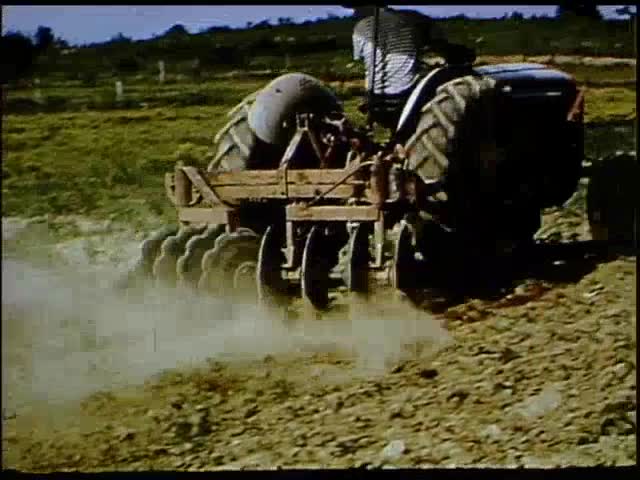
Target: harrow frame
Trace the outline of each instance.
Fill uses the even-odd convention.
[[[285,281],[304,284],[304,253],[310,246],[296,238],[296,227],[303,226],[306,230],[339,224],[343,224],[354,231],[360,224],[368,234],[359,234],[358,240],[350,243],[350,252],[362,260],[351,266],[350,276],[359,277],[359,281],[347,281],[349,290],[364,293],[368,291],[362,279],[364,270],[377,272],[377,276],[388,279],[397,276],[389,272],[390,266],[384,251],[387,240],[388,218],[391,206],[399,200],[411,197],[413,179],[397,175],[404,160],[400,149],[385,154],[384,149],[372,155],[352,149],[343,168],[329,168],[315,135],[308,125],[313,115],[298,115],[297,130],[276,169],[211,172],[177,163],[173,172],[165,175],[166,194],[177,210],[178,221],[185,227],[199,225],[225,225],[227,234],[231,234],[241,228],[240,213],[242,206],[249,204],[259,205],[269,203],[277,205],[279,221],[282,225],[284,263],[280,265]],[[306,140],[311,146],[316,158],[301,158],[301,146]],[[295,168],[301,164],[308,165],[310,160],[319,168]],[[312,302],[317,309],[323,309],[326,302]],[[369,233],[372,233],[373,247],[369,257]],[[321,240],[322,232],[314,235]],[[315,297],[313,292],[307,296]]]

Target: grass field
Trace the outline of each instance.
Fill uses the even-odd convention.
[[[226,112],[246,95],[262,86],[268,80],[256,78],[207,80],[201,83],[177,82],[159,87],[148,81],[126,86],[124,104],[118,104],[111,89],[104,85],[86,88],[76,84],[56,83],[41,88],[44,102],[57,98],[58,106],[49,113],[9,113],[4,117],[3,139],[3,216],[26,216],[76,214],[143,224],[150,217],[171,217],[174,213],[164,195],[163,174],[171,169],[178,158],[190,163],[204,165],[215,133],[226,121]],[[636,117],[636,85],[601,86],[611,82],[628,82],[635,79],[635,73],[631,67],[607,69],[573,65],[569,70],[582,82],[589,80],[593,86],[587,87],[586,120],[588,124],[587,153],[592,155],[624,147],[633,148],[634,137],[631,126]],[[355,109],[363,92],[361,82],[331,83],[343,100],[350,118],[358,117]],[[34,91],[27,89],[8,92],[7,106],[32,101]]]

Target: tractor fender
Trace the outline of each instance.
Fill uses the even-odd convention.
[[[295,115],[301,113],[310,113],[323,114],[343,111],[342,104],[332,90],[327,87],[319,80],[311,76],[300,73],[289,73],[276,78],[259,92],[249,112],[248,118],[249,126],[259,139],[269,144],[276,145],[286,145],[296,127],[295,122]]]
[[[405,104],[401,113],[396,130],[396,138],[401,142],[411,136],[415,131],[420,115],[421,108],[428,103],[431,99],[435,97],[438,87],[456,78],[472,74],[472,70],[467,66],[448,65],[434,69],[421,79],[412,91]]]

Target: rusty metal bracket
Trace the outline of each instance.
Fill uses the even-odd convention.
[[[303,130],[298,129],[288,146],[281,160],[278,170],[279,171],[281,190],[287,199],[288,197],[288,176],[287,174],[289,165],[302,139],[303,134]]]
[[[286,221],[324,221],[328,222],[337,221],[372,222],[378,221],[381,217],[381,211],[377,208],[371,205],[359,206],[317,206],[313,207],[306,204],[294,204],[286,207]]]
[[[235,206],[223,200],[215,193],[214,189],[210,186],[197,168],[193,167],[179,167],[181,169],[197,189],[204,199],[211,203],[213,206],[218,205],[223,205],[226,207],[233,209]]]
[[[164,182],[165,190],[166,194],[170,201],[175,207],[176,201],[174,190],[174,185],[173,180],[175,174],[167,172],[169,173],[165,173]]]
[[[371,166],[375,163],[372,161],[365,162],[359,163],[346,172],[344,176],[340,180],[324,191],[319,194],[311,200],[307,205],[311,206],[316,203],[334,190],[347,181],[365,167]]]
[[[287,199],[289,197],[288,182],[288,170],[290,169],[292,160],[294,159],[302,141],[306,137],[310,143],[322,169],[324,162],[324,156],[320,147],[320,143],[314,133],[309,127],[309,123],[313,116],[312,114],[300,114],[296,116],[297,128],[296,132],[286,149],[279,166],[281,190]]]
[[[314,132],[308,129],[308,125],[304,130],[304,134],[306,135],[310,142],[315,153],[319,160],[320,164],[320,168],[325,168],[325,157],[321,150],[319,142]]]
[[[384,225],[384,214],[381,210],[379,218],[375,221],[374,226],[374,251],[373,268],[382,268],[384,261],[384,246],[386,239],[386,235]]]
[[[567,121],[572,122],[582,122],[584,113],[584,104],[585,88],[580,89],[572,106],[567,116]]]
[[[179,207],[192,207],[198,205],[202,200],[202,196],[200,192],[196,191],[194,192],[193,186],[181,170],[182,165],[179,161],[173,174],[167,173],[164,180],[166,193],[173,205]]]
[[[180,222],[212,224],[226,224],[228,217],[228,209],[222,206],[211,207],[213,208],[195,207],[184,207],[182,208],[178,207],[178,218]]]

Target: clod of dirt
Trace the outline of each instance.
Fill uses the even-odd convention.
[[[388,418],[391,420],[396,419],[407,419],[412,417],[415,413],[415,409],[410,405],[401,403],[399,404],[395,404],[390,407]]]
[[[601,436],[620,435],[622,436],[627,435],[631,435],[636,433],[636,424],[625,414],[620,414],[616,415],[610,415],[604,418],[601,423]]]
[[[521,357],[521,355],[512,349],[508,347],[507,346],[500,354],[500,361],[505,364],[510,362]]]
[[[532,419],[543,416],[560,406],[562,399],[562,393],[554,386],[547,386],[541,393],[529,398],[515,407],[516,411],[527,419]]]
[[[211,426],[208,414],[209,413],[205,411],[201,411],[190,416],[188,421],[191,426],[191,430],[190,433],[191,437],[196,437],[206,435],[211,432]]]
[[[169,451],[170,447],[166,446],[158,445],[151,445],[146,449],[153,455],[165,455],[169,453]]]
[[[407,363],[403,362],[397,365],[390,370],[391,372],[391,373],[395,374],[403,372],[405,370],[406,364]]]
[[[188,469],[364,466],[391,463],[401,466],[532,465],[627,465],[636,461],[635,258],[604,261],[580,278],[551,285],[551,290],[531,296],[524,305],[487,308],[482,302],[466,301],[458,310],[488,312],[471,322],[451,322],[450,343],[440,346],[436,358],[405,359],[397,353],[417,337],[402,323],[404,310],[379,316],[366,315],[350,324],[342,321],[305,324],[306,332],[297,336],[275,324],[247,322],[259,316],[250,308],[228,323],[216,316],[221,304],[171,294],[150,304],[122,304],[80,282],[3,262],[3,301],[3,362],[4,394],[32,393],[34,385],[49,396],[84,398],[84,409],[74,410],[61,425],[74,422],[74,427],[48,428],[12,398],[18,409],[16,418],[7,421],[2,435],[10,468],[41,471],[79,470]],[[399,368],[393,376],[383,369],[362,376],[352,368],[359,362],[344,353],[356,350],[376,361],[390,357]],[[125,371],[126,396],[110,375],[101,376],[100,359],[112,362],[110,372]],[[99,368],[60,376],[61,367],[85,367],[90,359]],[[90,345],[77,332],[85,320],[93,322]],[[11,369],[33,367],[39,376],[16,375]],[[437,370],[437,380],[421,378],[425,366]],[[297,354],[295,346],[312,344],[313,354]],[[46,415],[63,417],[55,405],[47,404]],[[426,315],[414,324],[425,329],[432,319]],[[159,324],[157,353],[150,332]],[[390,421],[385,417],[396,408],[398,415]],[[114,392],[85,396],[95,390]],[[533,416],[519,415],[518,407]],[[388,308],[382,300],[375,308]],[[337,347],[327,353],[328,343]]]
[[[328,404],[331,411],[337,413],[343,408],[345,404],[341,394],[339,393],[335,393],[327,397],[326,400]]]
[[[469,392],[466,391],[461,389],[456,389],[447,396],[447,400],[457,405],[459,405],[463,403],[467,398],[469,396]]]
[[[118,441],[122,442],[125,441],[133,439],[136,433],[136,431],[127,429],[122,431],[118,434]]]
[[[192,424],[186,421],[177,421],[172,424],[170,432],[172,436],[179,440],[185,440],[189,438],[192,430]]]
[[[260,412],[260,408],[256,405],[253,405],[246,409],[244,416],[245,419],[248,419],[254,416]]]
[[[424,379],[429,380],[436,378],[438,376],[438,372],[436,369],[430,368],[426,368],[428,369],[423,369],[419,371],[419,376]]]
[[[504,438],[503,432],[496,424],[491,424],[486,427],[481,433],[482,437],[486,438],[487,440],[494,441],[498,441]]]
[[[386,461],[393,461],[397,460],[402,456],[406,449],[404,441],[400,440],[393,440],[382,450],[381,455],[382,459]]]

